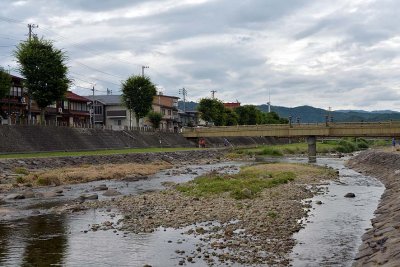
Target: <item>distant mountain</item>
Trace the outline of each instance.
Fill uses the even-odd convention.
[[[327,114],[332,118],[334,122],[359,122],[363,121],[367,122],[382,121],[396,120],[400,120],[400,113],[388,110],[389,111],[374,111],[370,112],[361,110],[335,111],[330,112],[326,110],[309,106],[302,106],[291,108],[276,106],[271,106],[271,110],[277,112],[279,116],[287,118],[291,116],[293,122],[297,122],[296,121],[299,116],[301,122],[307,123],[320,122],[325,122]],[[262,105],[258,107],[263,111],[267,111],[268,109],[267,105]]]
[[[398,113],[400,112],[389,110],[378,110],[372,111],[356,110],[335,110],[335,112],[342,112],[347,113],[352,112],[367,113],[384,114]]]
[[[191,101],[190,102],[186,102],[185,104],[186,108],[186,111],[193,111],[197,110],[197,107],[198,103]],[[178,109],[180,110],[184,110],[184,105],[183,101],[178,101]]]
[[[279,106],[271,106],[271,110],[277,113],[280,117],[287,118],[292,117],[292,121],[296,122],[298,117],[301,123],[308,123],[325,122],[326,116],[329,112],[329,116],[333,119],[334,122],[362,122],[360,121],[369,122],[383,121],[396,120],[400,120],[400,112],[393,111],[389,110],[368,111],[360,110],[344,110],[332,111],[330,112],[326,110],[309,106],[302,106],[291,108]],[[194,102],[186,102],[186,110],[196,110],[198,103]],[[268,106],[264,104],[257,107],[262,111],[267,112],[268,110]],[[183,102],[179,101],[178,105],[179,109],[183,110]]]

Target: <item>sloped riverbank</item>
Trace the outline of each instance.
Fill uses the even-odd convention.
[[[362,237],[363,242],[359,249],[354,266],[400,266],[400,154],[380,151],[366,151],[354,157],[348,162],[348,166],[360,172],[376,177],[384,184],[386,189],[382,196],[374,217],[371,221],[373,229],[369,229]]]

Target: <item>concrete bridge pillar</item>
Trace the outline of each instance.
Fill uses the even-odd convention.
[[[316,151],[317,153],[316,146],[316,136],[309,136],[307,137],[308,149],[308,153],[309,163],[315,163],[316,161]]]

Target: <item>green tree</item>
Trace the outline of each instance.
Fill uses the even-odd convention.
[[[268,113],[263,113],[265,114],[263,119],[263,123],[266,124],[286,124],[288,123],[288,119],[284,118],[280,118],[278,114],[275,112],[270,112]]]
[[[152,111],[150,111],[147,116],[148,116],[149,119],[155,129],[158,129],[160,125],[160,123],[162,119],[162,114],[158,112]]]
[[[63,99],[67,91],[71,81],[67,77],[68,68],[65,63],[66,59],[65,52],[55,48],[52,42],[44,39],[33,38],[32,40],[23,42],[18,45],[15,55],[20,66],[19,70],[25,79],[25,85],[28,89],[28,93],[30,97],[35,100],[38,106],[41,110],[41,122],[44,120],[45,108],[55,102]]]
[[[238,123],[241,125],[249,125],[262,124],[262,113],[256,106],[252,105],[246,105],[235,108],[235,112],[238,116]]]
[[[238,116],[236,112],[235,112],[231,109],[226,108],[225,111],[225,125],[228,126],[233,126],[238,124]]]
[[[221,126],[225,124],[225,108],[223,104],[220,100],[216,99],[204,98],[200,100],[197,109],[200,113],[201,111],[201,118],[206,121],[208,122],[212,122],[217,126]]]
[[[8,96],[11,86],[11,77],[4,69],[0,67],[0,99],[4,98],[7,94]]]
[[[156,87],[151,81],[149,77],[145,77],[137,75],[131,75],[126,81],[122,83],[122,98],[124,103],[127,108],[134,111],[136,119],[137,127],[139,124],[139,119],[144,117],[150,112],[152,105],[153,98],[156,94]]]

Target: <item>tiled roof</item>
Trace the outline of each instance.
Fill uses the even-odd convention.
[[[67,91],[66,95],[66,99],[75,101],[84,102],[88,102],[91,100],[87,98],[76,94],[70,91]]]

